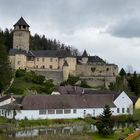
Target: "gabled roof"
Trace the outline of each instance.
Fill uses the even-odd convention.
[[[82,55],[82,57],[88,57],[87,51],[85,49]]]
[[[14,27],[20,25],[24,25],[30,27],[23,18],[22,16],[17,22],[18,23],[14,24]]]
[[[7,96],[3,96],[0,98],[0,102],[4,101],[12,97],[9,95],[5,95]]]
[[[93,63],[97,63],[106,64],[106,63],[103,59],[98,56],[89,56],[87,57],[88,59],[87,63],[90,63],[88,64]],[[77,63],[81,63],[79,62],[81,61],[83,56],[77,56]]]
[[[18,49],[13,49],[15,48],[9,50],[9,55],[12,56],[16,55],[17,54],[22,54],[26,55],[28,53],[24,50]]]
[[[36,51],[32,51],[33,54],[37,57],[57,57],[61,58],[66,57],[73,57],[70,52],[69,52],[65,50],[38,50]]]
[[[113,96],[111,94],[101,95],[95,94],[91,95],[90,94],[86,95],[31,95],[25,96],[23,100],[21,106],[22,104],[23,110],[28,110],[48,109],[65,109],[82,108],[104,108],[105,105],[109,105],[111,107],[115,107],[114,103],[113,102]]]

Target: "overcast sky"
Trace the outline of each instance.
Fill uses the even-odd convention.
[[[85,48],[90,55],[97,55],[104,59],[108,62],[117,64],[120,68],[122,67],[126,68],[130,64],[134,70],[140,71],[140,0],[0,0],[0,26],[3,30],[6,28],[13,28],[13,24],[15,24],[22,15],[26,21],[30,26],[31,34],[37,33],[41,35],[45,34],[44,35],[48,38],[54,39],[55,38],[61,42],[66,44],[71,45],[76,48],[82,52]]]

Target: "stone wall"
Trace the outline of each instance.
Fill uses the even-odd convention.
[[[96,87],[94,88],[98,87],[96,88],[101,87],[109,88],[110,83],[113,82],[113,83],[116,82],[116,77],[80,77],[81,79],[85,79],[88,85],[92,87]]]
[[[42,69],[28,69],[34,71],[35,73],[41,75],[45,76],[46,79],[52,79],[53,80],[55,84],[57,84],[63,81],[63,71],[61,70],[56,70]]]
[[[113,76],[117,76],[118,74],[118,68],[117,66],[112,64],[113,65],[109,64],[83,64],[81,65],[77,65],[76,68],[76,75],[79,76],[93,77],[96,76],[100,77],[101,76],[109,76],[107,77]]]

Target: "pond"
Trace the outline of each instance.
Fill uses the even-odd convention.
[[[8,132],[0,136],[0,140],[28,140],[32,139],[37,140],[46,140],[44,139],[51,140],[70,140],[78,140],[80,138],[81,138],[80,140],[89,140],[91,139],[89,135],[89,137],[83,136],[84,132],[92,132],[92,133],[97,131],[97,129],[95,125],[83,125],[65,126],[60,126],[62,125],[55,127],[40,128],[32,129],[28,129],[17,131]],[[127,127],[133,127],[134,124],[122,123],[124,124],[119,124],[115,125],[114,130]]]

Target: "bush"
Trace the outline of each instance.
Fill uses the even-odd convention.
[[[22,69],[18,69],[15,74],[16,77],[24,77],[26,73],[26,71]]]
[[[43,84],[43,83],[45,80],[45,76],[39,75],[34,75],[32,81],[37,84]]]
[[[31,71],[30,72],[26,72],[25,79],[27,82],[32,82],[35,76],[35,72]]]
[[[11,93],[13,93],[17,95],[23,95],[25,90],[19,87],[11,87],[9,91]]]

